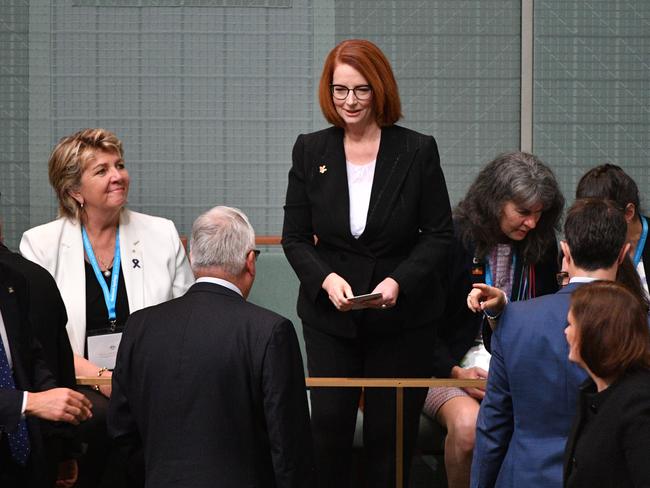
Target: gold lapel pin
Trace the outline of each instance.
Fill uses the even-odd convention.
[[[326,165],[320,165],[319,167],[319,171],[322,175],[323,174],[327,171],[327,169]]]

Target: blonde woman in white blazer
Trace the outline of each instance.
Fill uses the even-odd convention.
[[[130,312],[166,301],[184,294],[194,280],[185,252],[174,224],[170,220],[122,209],[119,222],[122,265]],[[23,256],[39,264],[48,270],[55,279],[65,302],[68,316],[67,332],[75,355],[83,356],[86,337],[86,301],[81,299],[85,290],[84,255],[80,222],[64,217],[31,229],[24,233],[20,246]]]
[[[108,296],[92,305],[94,321],[106,314],[106,324],[124,321],[129,313],[183,295],[193,282],[194,278],[176,228],[170,220],[129,211],[126,207],[130,178],[124,163],[121,141],[112,133],[103,129],[86,129],[60,140],[49,159],[49,178],[59,200],[59,219],[24,232],[20,247],[22,255],[39,264],[49,271],[55,279],[65,303],[68,316],[67,330],[75,358],[75,373],[82,376],[110,376],[111,372],[87,359],[87,285],[117,290],[116,312],[111,316],[111,304]],[[80,484],[90,486],[98,482],[104,467],[93,465],[86,474],[80,469]],[[101,416],[108,401],[93,392],[86,391]],[[102,386],[99,391],[106,398],[110,397],[110,386]],[[105,418],[97,420],[105,430]],[[102,444],[96,438],[89,443]],[[98,455],[105,457],[102,446]],[[106,282],[104,287],[100,282],[100,278]],[[99,435],[105,440],[105,431]],[[119,257],[120,267],[116,266]]]

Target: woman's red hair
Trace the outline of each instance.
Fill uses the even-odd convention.
[[[367,81],[373,91],[372,103],[375,119],[380,128],[395,124],[402,117],[400,100],[397,84],[390,63],[383,53],[376,45],[369,41],[361,39],[350,39],[340,43],[329,53],[325,61],[319,85],[319,101],[324,117],[332,124],[339,127],[344,127],[345,123],[336,111],[332,98],[330,87],[333,77],[333,73],[337,65],[346,64],[357,70]]]

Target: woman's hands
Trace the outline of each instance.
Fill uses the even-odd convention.
[[[497,316],[500,314],[507,303],[505,292],[498,288],[481,283],[473,284],[473,288],[467,296],[467,307],[474,312],[484,312],[487,310],[488,314],[492,316]]]
[[[325,279],[322,284],[322,288],[326,291],[331,302],[340,311],[346,311],[350,310],[353,304],[347,298],[354,296],[350,286],[345,279],[332,271]]]
[[[387,277],[376,286],[372,292],[373,293],[381,293],[382,297],[365,303],[370,307],[375,308],[387,308],[395,306],[399,292],[399,285],[393,278]]]
[[[488,372],[479,367],[462,368],[458,366],[454,366],[451,371],[451,377],[457,379],[487,379]],[[463,388],[469,395],[478,400],[484,399],[485,393],[485,388],[465,387]]]
[[[112,385],[100,385],[98,391],[107,398],[110,398],[112,391]],[[102,372],[104,373],[99,376],[105,378],[107,377],[112,378],[112,372],[107,370],[107,371]]]
[[[345,279],[335,273],[330,273],[323,282],[322,287],[327,293],[330,300],[337,310],[344,312],[350,310],[354,304],[348,300],[354,295],[350,286]],[[381,293],[382,297],[362,303],[364,307],[371,308],[382,309],[395,306],[399,292],[399,285],[393,278],[387,277],[375,287],[372,293]]]
[[[112,377],[112,372],[103,368],[102,368],[81,356],[74,354],[74,360],[75,374],[78,376],[89,376],[93,377],[96,376],[105,378],[108,377]],[[98,391],[107,398],[110,398],[112,390],[112,385],[100,385]]]

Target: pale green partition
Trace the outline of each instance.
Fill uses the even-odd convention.
[[[553,167],[557,174],[569,203],[573,200],[577,182],[587,169],[599,164],[609,162],[618,164],[636,180],[642,196],[647,195],[650,185],[650,11],[650,3],[646,0],[546,0],[535,3],[534,18],[534,124],[533,141],[534,151]]]
[[[291,320],[297,333],[306,373],[306,357],[302,329],[302,324],[296,313],[296,306],[298,294],[299,281],[284,255],[280,252],[263,250],[257,260],[256,267],[256,278],[251,292],[249,296],[249,301],[278,313]]]

